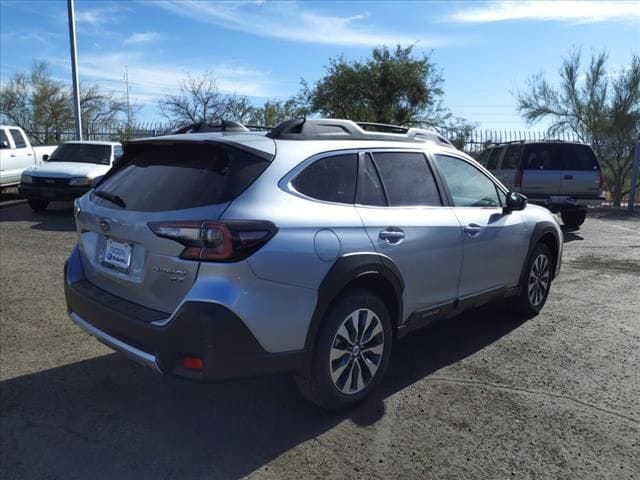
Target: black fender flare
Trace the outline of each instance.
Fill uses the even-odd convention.
[[[535,247],[546,234],[552,234],[556,241],[556,251],[551,253],[555,256],[555,262],[552,274],[552,279],[555,277],[557,264],[559,260],[560,246],[563,239],[559,237],[556,226],[551,221],[541,221],[536,224],[531,235],[525,260],[522,266],[518,285],[521,286],[525,278],[526,268]]]
[[[328,309],[349,284],[365,276],[373,275],[381,277],[391,285],[398,305],[398,312],[391,312],[397,316],[398,322],[402,321],[403,310],[402,299],[404,288],[404,281],[399,269],[390,258],[380,254],[372,253],[358,253],[343,255],[337,259],[319,286],[316,306],[308,329],[305,344],[305,351],[312,352],[318,330]]]

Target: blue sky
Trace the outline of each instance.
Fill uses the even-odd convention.
[[[640,2],[541,2],[345,1],[341,2],[263,1],[238,2],[174,1],[100,1],[76,0],[77,40],[81,83],[98,83],[106,89],[124,94],[123,71],[128,64],[132,100],[142,107],[137,118],[148,121],[163,120],[156,106],[158,98],[176,91],[179,82],[187,76],[212,71],[222,91],[250,96],[257,105],[270,98],[284,99],[298,92],[300,77],[312,83],[322,77],[329,59],[343,54],[351,58],[366,58],[375,45],[415,44],[416,54],[432,52],[432,59],[443,72],[446,104],[454,113],[489,129],[527,129],[516,111],[514,93],[525,88],[527,78],[541,71],[554,81],[562,58],[575,46],[581,47],[584,55],[605,49],[609,52],[609,66],[619,72],[628,66],[633,52],[640,53]],[[0,81],[5,82],[15,72],[28,70],[34,60],[47,60],[55,77],[70,82],[69,47],[66,0],[18,1],[0,0]]]

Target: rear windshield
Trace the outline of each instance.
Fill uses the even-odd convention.
[[[227,202],[235,198],[249,186],[266,168],[270,162],[249,153],[228,146],[212,145],[195,145],[184,143],[153,145],[141,144],[127,150],[123,159],[125,165],[97,186],[96,191],[104,192],[120,198],[128,210],[150,212],[186,209]],[[111,208],[119,208],[113,203],[94,194],[91,200],[97,204]]]
[[[594,153],[588,145],[572,144],[550,143],[548,144],[531,144],[525,146],[523,161],[523,168],[527,170],[585,170],[596,171],[600,169],[599,165]]]
[[[50,162],[66,162],[89,163],[109,165],[111,154],[111,145],[75,144],[62,144],[56,148],[48,160]]]

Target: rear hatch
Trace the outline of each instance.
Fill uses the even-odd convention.
[[[151,230],[149,224],[172,222],[172,228],[201,222],[217,220],[233,199],[239,195],[267,168],[275,152],[275,143],[266,137],[249,134],[222,135],[208,134],[192,134],[189,140],[180,136],[164,137],[150,141],[133,142],[126,146],[123,159],[90,194],[81,199],[76,222],[79,235],[79,244],[86,276],[91,283],[115,295],[148,308],[169,313],[174,311],[191,287],[197,275],[200,261],[180,258],[185,250],[185,245]]]
[[[536,144],[525,144],[522,159],[522,185],[521,190],[524,194],[532,197],[554,195],[559,195],[561,191],[562,163],[562,153],[557,143],[534,143]]]
[[[563,144],[559,146],[562,152],[563,168],[560,191],[561,195],[580,196],[587,196],[596,197],[600,195],[601,177],[600,167],[597,159],[593,151],[588,145],[580,144]]]

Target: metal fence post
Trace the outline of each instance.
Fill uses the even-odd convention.
[[[633,165],[631,180],[631,187],[629,195],[628,208],[630,212],[634,212],[635,204],[636,193],[638,185],[638,178],[640,167],[640,141],[637,141],[635,147],[635,151]]]

